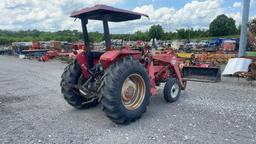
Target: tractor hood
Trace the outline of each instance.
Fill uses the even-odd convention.
[[[74,11],[71,15],[71,17],[78,18],[86,17],[87,19],[98,20],[102,20],[105,18],[109,19],[107,20],[113,22],[118,22],[134,20],[142,18],[140,17],[143,16],[149,18],[149,16],[145,14],[140,13],[127,10],[116,8],[105,5],[95,5],[95,6],[82,9],[78,11]]]

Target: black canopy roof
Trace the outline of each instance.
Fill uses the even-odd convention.
[[[82,9],[78,11],[74,11],[71,15],[71,17],[79,18],[86,17],[87,19],[98,20],[103,20],[106,16],[108,20],[108,21],[117,22],[127,21],[132,20],[140,19],[142,15],[143,16],[148,17],[148,15],[140,13],[127,10],[116,8],[110,6],[104,5],[95,5],[95,6]]]

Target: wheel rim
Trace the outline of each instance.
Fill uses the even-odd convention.
[[[145,95],[145,88],[146,88],[144,80],[140,75],[136,74],[132,74],[126,78],[123,84],[121,94],[121,99],[124,106],[129,110],[134,110],[138,108],[142,103],[144,99]]]
[[[178,96],[179,90],[179,85],[176,83],[172,85],[174,86],[171,87],[171,96],[172,98],[176,98]]]

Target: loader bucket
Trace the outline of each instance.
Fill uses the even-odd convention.
[[[217,82],[221,80],[221,75],[220,68],[214,67],[199,67],[193,66],[189,66],[187,67],[183,67],[182,71],[183,73],[183,79],[187,81],[191,81],[204,82]]]

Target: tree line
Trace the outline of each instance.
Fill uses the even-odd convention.
[[[147,32],[138,31],[134,33],[130,34],[111,34],[111,38],[114,39],[132,40],[133,41],[139,40],[148,41],[153,38],[164,40],[185,39],[190,39],[203,38],[211,36],[219,36],[234,35],[238,35],[240,31],[239,27],[237,28],[235,24],[235,19],[230,18],[223,14],[216,17],[210,24],[208,30],[202,29],[186,29],[182,28],[172,32],[165,32],[162,27],[163,26],[157,25],[153,25]],[[0,30],[0,45],[7,44],[20,41],[26,42],[33,41],[48,41],[52,40],[61,41],[75,42],[83,39],[82,32],[75,30],[66,30],[54,32],[48,32],[36,30],[24,30],[20,31]],[[89,32],[90,42],[99,42],[104,40],[104,34],[97,32]]]

